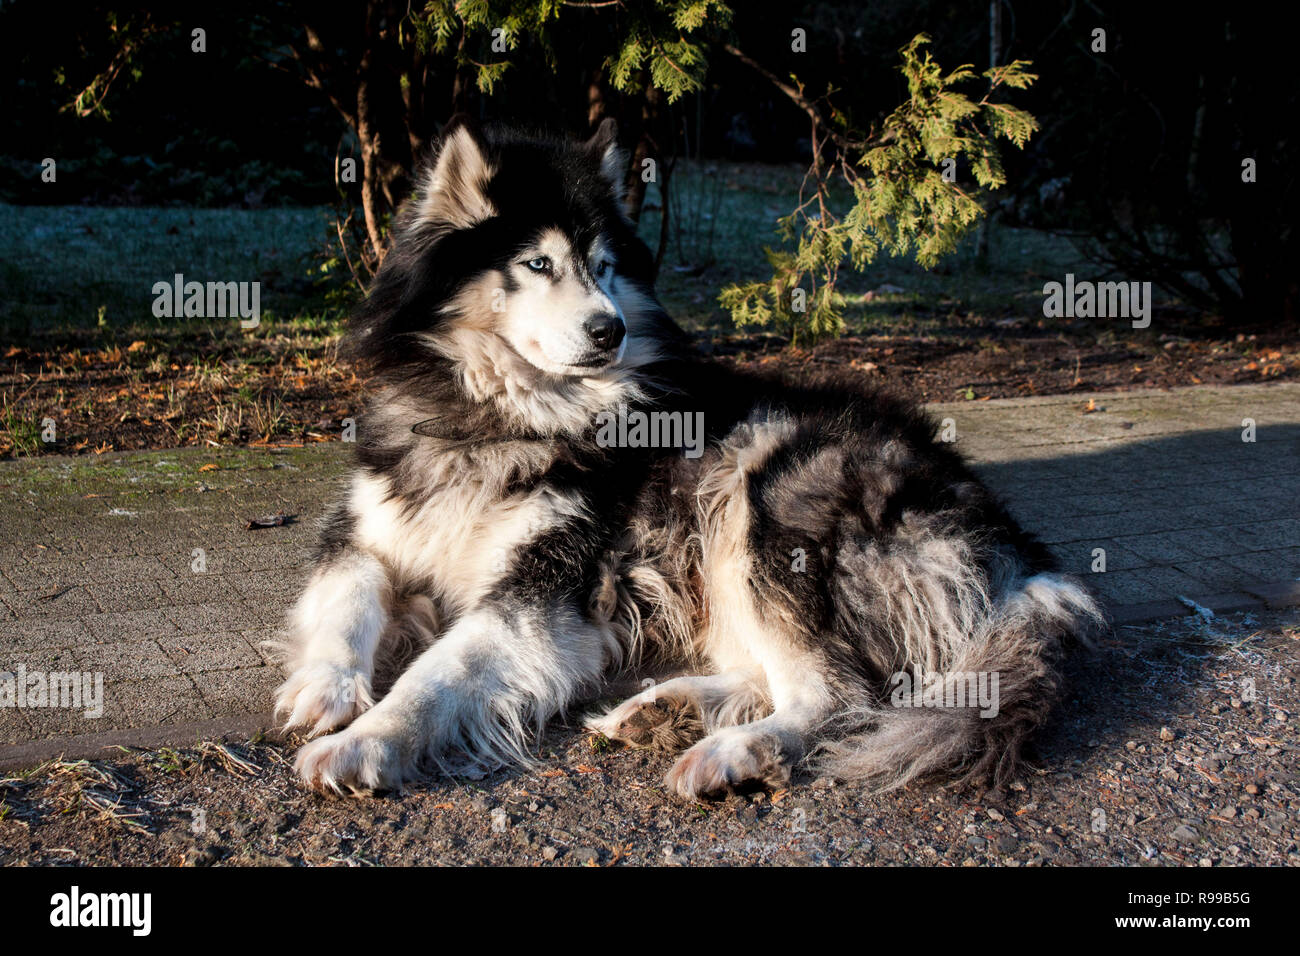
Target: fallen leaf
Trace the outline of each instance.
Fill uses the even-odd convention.
[[[294,516],[286,513],[278,513],[278,514],[262,516],[257,518],[247,519],[246,530],[252,530],[280,526],[290,523]]]

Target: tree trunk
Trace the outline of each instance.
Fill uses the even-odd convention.
[[[990,68],[997,67],[1001,58],[1001,43],[1002,21],[1001,0],[991,0],[989,12],[989,50]],[[993,212],[992,208],[986,208],[977,236],[976,258],[979,265],[983,268],[987,267],[989,256],[990,235]]]
[[[426,153],[432,128],[431,121],[426,109],[428,74],[427,57],[411,41],[410,48],[411,63],[404,75],[402,93],[405,110],[404,117],[410,151],[414,163],[418,164]]]
[[[1277,202],[1269,183],[1256,183],[1241,185],[1242,198],[1235,204],[1229,223],[1232,254],[1236,262],[1237,280],[1241,290],[1240,309],[1229,317],[1234,325],[1272,325],[1296,321],[1300,297],[1300,285],[1291,266],[1299,252],[1294,241],[1288,242],[1282,236],[1286,228],[1274,213]]]
[[[673,161],[661,164],[660,173],[661,219],[657,246],[654,263],[654,278],[657,278],[667,251],[670,234],[670,194],[671,178],[675,164],[675,156]]]
[[[637,144],[634,150],[628,175],[628,186],[625,208],[629,218],[638,224],[648,185],[643,173],[645,159],[650,159],[654,162],[656,179],[662,174],[662,152],[659,148],[657,139],[660,123],[662,92],[647,81],[643,95]]]
[[[608,114],[608,103],[604,84],[603,71],[598,68],[592,70],[589,76],[588,89],[588,109],[587,114],[588,132],[593,132],[600,123]]]
[[[400,81],[402,75],[410,75],[401,65],[401,57],[408,56],[397,44],[394,32],[396,19],[384,3],[372,2],[367,6],[365,40],[357,71],[355,127],[360,146],[362,163],[361,194],[366,231],[371,248],[366,260],[377,269],[387,250],[385,219],[393,213],[406,192],[418,134],[413,138],[410,123],[417,118],[408,111]]]
[[[451,114],[462,113],[473,115],[474,100],[477,93],[477,88],[474,74],[472,68],[467,66],[457,66],[453,81],[453,86],[451,98]],[[464,51],[467,37],[463,27],[457,46],[457,60]]]
[[[361,149],[362,169],[361,193],[364,219],[371,248],[366,258],[377,266],[382,262],[385,250],[381,221],[384,212],[379,171],[381,150],[380,135],[375,126],[371,98],[371,89],[367,65],[371,55],[369,50],[363,55],[361,77],[357,92],[357,134]]]

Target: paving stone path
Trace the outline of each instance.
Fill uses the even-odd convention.
[[[0,672],[84,672],[103,676],[103,714],[87,718],[84,709],[0,706],[0,768],[27,765],[54,753],[91,754],[114,742],[156,746],[267,728],[271,693],[280,678],[260,643],[273,637],[302,580],[316,520],[338,492],[347,467],[347,446],[332,444],[290,449],[197,449],[0,462]],[[930,410],[1022,521],[1056,551],[1067,569],[1084,577],[1121,622],[1189,612],[1181,597],[1218,610],[1296,602],[1300,560],[1300,383],[935,404]],[[249,531],[246,520],[275,512],[296,516],[288,525]],[[1094,571],[1101,549],[1105,572]]]

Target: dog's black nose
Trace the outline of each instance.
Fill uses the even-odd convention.
[[[611,350],[617,348],[624,338],[625,332],[625,326],[623,321],[618,315],[611,313],[592,315],[584,323],[584,328],[595,346],[603,350]]]

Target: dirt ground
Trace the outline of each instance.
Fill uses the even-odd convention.
[[[1180,619],[1117,629],[1093,653],[1072,660],[1068,695],[1038,743],[1034,769],[1005,793],[953,792],[933,782],[879,797],[804,775],[787,791],[732,796],[710,804],[687,804],[666,794],[661,784],[668,758],[619,748],[574,728],[550,727],[535,767],[474,780],[433,780],[394,794],[363,798],[327,798],[305,791],[291,774],[292,747],[270,742],[205,743],[181,750],[108,752],[101,761],[50,764],[0,780],[0,865],[112,864],[239,865],[507,864],[572,866],[718,864],[1014,866],[1113,865],[1300,865],[1300,772],[1297,731],[1300,611]]]
[[[181,341],[143,339],[109,347],[73,336],[8,348],[0,365],[0,391],[6,398],[0,421],[0,458],[49,453],[86,453],[223,444],[258,444],[339,440],[345,418],[357,416],[364,403],[364,379],[338,356],[338,336],[286,335],[263,340]],[[1126,337],[1100,338],[1084,324],[1044,326],[1022,319],[955,321],[943,334],[846,335],[807,349],[789,349],[780,335],[698,334],[702,351],[739,364],[781,368],[795,378],[837,367],[853,368],[873,383],[918,402],[1285,380],[1300,378],[1300,338],[1288,329],[1229,336],[1199,322],[1160,336],[1135,332]],[[54,421],[54,441],[44,441],[37,423]]]
[[[967,399],[976,400],[1088,392],[1285,380],[1300,376],[1300,339],[1283,331],[1226,338],[1201,329],[1193,336],[1132,337],[1103,340],[1066,328],[1040,329],[1023,320],[1006,320],[991,327],[986,322],[941,338],[921,336],[845,336],[806,350],[778,352],[780,341],[724,339],[715,347],[718,354],[734,354],[739,361],[767,365],[775,362],[793,375],[843,365],[866,374],[867,380],[919,403]]]

